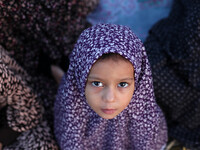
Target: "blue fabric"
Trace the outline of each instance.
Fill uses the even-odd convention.
[[[91,24],[104,23],[111,23],[129,26],[132,30],[138,37],[144,41],[148,33],[148,31],[152,25],[162,18],[167,17],[171,8],[171,5],[173,0],[100,0],[100,1],[99,5],[95,11],[90,14],[89,15],[87,19]]]

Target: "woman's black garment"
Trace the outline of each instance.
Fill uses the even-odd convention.
[[[4,145],[2,146],[8,145],[15,141],[15,140],[20,134],[20,133],[13,130],[8,126],[6,117],[6,113],[7,107],[4,107],[4,108],[0,110],[0,142]]]
[[[171,11],[168,17],[160,21],[153,26],[149,33],[149,35],[144,44],[146,48],[151,65],[153,76],[156,99],[166,115],[168,126],[169,136],[179,141],[185,146],[189,148],[200,148],[200,0],[175,0]]]

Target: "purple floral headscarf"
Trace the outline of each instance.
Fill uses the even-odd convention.
[[[124,26],[107,24],[99,24],[85,30],[80,36],[75,47],[70,56],[70,64],[68,72],[64,76],[58,92],[57,98],[55,102],[55,134],[61,149],[74,149],[78,150],[89,149],[107,149],[105,150],[118,149],[151,150],[158,150],[163,149],[167,141],[167,132],[166,123],[162,112],[155,101],[152,82],[151,72],[149,64],[143,44],[141,42],[129,28]],[[85,94],[85,88],[87,77],[92,66],[97,60],[100,57],[106,53],[117,53],[129,60],[134,65],[135,86],[135,90],[130,103],[119,115],[112,119],[104,119],[97,115],[89,106],[86,101]]]

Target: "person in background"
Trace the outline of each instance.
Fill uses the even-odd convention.
[[[94,24],[101,23],[111,23],[129,26],[132,30],[138,37],[139,37],[143,42],[148,34],[148,30],[152,27],[152,25],[162,18],[167,17],[171,8],[172,2],[174,0],[100,0],[98,7],[91,13],[89,14],[87,18],[90,23],[94,25]]]
[[[0,145],[1,145],[0,149],[4,148],[5,149],[54,149],[58,149],[57,145],[53,138],[52,133],[48,124],[46,120],[43,115],[44,109],[41,103],[41,98],[39,94],[34,90],[34,79],[19,65],[18,65],[16,61],[10,57],[7,51],[0,46]]]
[[[68,1],[62,0],[57,1],[55,0],[50,1],[44,0],[36,1],[32,0],[28,1],[13,1],[0,0],[0,41],[1,51],[2,55],[6,51],[1,60],[3,68],[2,72],[6,77],[13,78],[8,75],[6,70],[10,70],[11,74],[18,80],[24,84],[23,87],[28,87],[30,92],[34,95],[32,99],[34,99],[41,105],[42,111],[36,111],[40,117],[34,120],[32,126],[27,125],[23,130],[17,130],[11,126],[12,122],[19,119],[22,124],[21,118],[18,114],[23,112],[18,110],[12,111],[12,113],[17,112],[15,118],[9,118],[10,109],[14,107],[7,97],[7,94],[3,93],[0,95],[4,102],[1,110],[1,118],[5,121],[0,123],[0,142],[8,135],[9,144],[3,144],[5,149],[13,149],[14,146],[17,149],[33,149],[42,148],[39,143],[42,143],[44,136],[46,136],[44,130],[51,130],[47,132],[53,137],[53,106],[57,88],[64,71],[68,70],[68,56],[74,45],[80,33],[86,28],[90,26],[86,19],[87,14],[94,9],[98,5],[98,0],[86,0],[80,1],[72,0]],[[26,104],[21,102],[19,98],[25,96],[20,93],[16,93],[19,95],[14,97],[17,104],[21,107]],[[26,72],[28,80],[21,76],[21,72]],[[12,68],[12,62],[14,61],[17,67]],[[2,79],[2,85],[9,80]],[[17,133],[9,135],[8,133],[17,131]],[[8,83],[13,88],[12,80]],[[26,111],[23,113],[27,114],[27,117],[34,117],[26,113]],[[36,137],[36,142],[30,142]],[[14,68],[21,68],[20,72]],[[11,63],[7,64],[8,60],[12,60]],[[44,119],[46,123],[42,123]],[[37,126],[41,127],[37,130]],[[21,85],[18,86],[21,90]],[[9,90],[15,93],[16,91]],[[53,145],[56,142],[52,142]],[[7,59],[4,58],[5,55]]]
[[[167,140],[167,131],[165,119],[163,113],[156,103],[153,90],[151,71],[144,47],[140,39],[137,38],[130,28],[124,26],[109,24],[98,24],[83,31],[79,38],[75,47],[70,56],[70,65],[68,71],[62,79],[58,92],[54,108],[54,122],[55,134],[60,148],[64,150],[71,149],[83,150],[106,149],[106,150],[115,149],[154,150],[164,150]]]
[[[174,0],[172,9],[168,17],[159,21],[152,27],[144,44],[146,48],[152,71],[155,94],[157,102],[164,112],[167,120],[169,137],[171,142],[168,145],[174,145],[173,147],[187,148],[193,150],[200,150],[200,0],[194,0],[189,1],[185,0]]]

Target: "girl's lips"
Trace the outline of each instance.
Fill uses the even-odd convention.
[[[112,114],[117,110],[115,109],[101,109],[103,113],[108,114]]]

